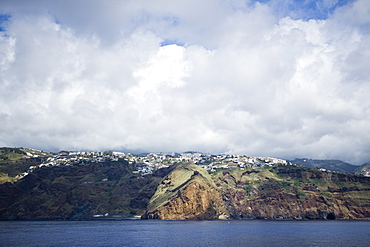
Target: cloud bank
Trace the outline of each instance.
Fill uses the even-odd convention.
[[[355,164],[370,161],[370,5],[367,0],[349,1],[306,1],[304,5],[292,5],[292,1],[163,1],[31,1],[1,1],[0,7],[0,146],[22,146],[54,151],[62,149],[77,150],[110,150],[182,151],[193,150],[214,153],[231,153],[289,158],[301,157],[343,160]]]

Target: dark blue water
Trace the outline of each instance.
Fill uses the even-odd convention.
[[[0,221],[0,246],[370,246],[370,221],[155,221],[130,220],[126,221]]]

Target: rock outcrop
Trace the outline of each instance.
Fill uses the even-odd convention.
[[[191,220],[214,219],[227,219],[229,215],[226,209],[221,196],[221,191],[218,189],[208,173],[195,165],[180,165],[179,167],[163,179],[156,192],[149,203],[148,210],[143,216],[143,218],[148,219],[177,220]]]

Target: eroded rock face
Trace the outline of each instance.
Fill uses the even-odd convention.
[[[284,180],[280,180],[279,169],[274,170],[270,173],[271,177],[264,177],[267,173],[256,177],[255,183],[248,178],[249,174],[243,174],[239,177],[235,174],[231,174],[227,172],[216,178],[223,189],[223,199],[232,218],[241,219],[241,218],[258,219],[357,219],[370,218],[369,179],[349,174],[326,173],[316,172],[313,170],[296,169],[297,172],[291,171],[289,175],[286,175],[288,169],[282,169],[284,176]]]
[[[176,169],[172,173],[165,177],[151,200],[147,211],[143,218],[168,220],[227,219],[231,218],[238,219],[355,219],[370,218],[369,179],[353,175],[324,173],[310,169],[283,167],[275,169],[256,170],[251,172],[240,172],[240,170],[224,171],[211,175],[195,166],[183,165]]]
[[[148,208],[149,210],[144,214],[143,218],[169,220],[190,220],[213,219],[227,219],[229,216],[222,199],[220,191],[206,172],[193,165],[189,165],[180,167],[167,176],[158,187],[156,192],[149,204]]]
[[[281,192],[277,192],[268,196],[261,196],[255,199],[246,200],[243,195],[240,197],[236,196],[234,200],[230,201],[226,201],[230,213],[233,218],[246,219],[327,219],[329,214],[330,214],[329,218],[333,218],[333,215],[343,216],[341,218],[348,218],[349,216],[343,213],[340,205],[341,201],[333,200],[328,201],[325,197],[308,197],[304,199],[300,199],[296,196]],[[364,217],[364,215],[358,218]]]

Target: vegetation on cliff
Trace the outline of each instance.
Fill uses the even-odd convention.
[[[148,175],[144,178],[139,175],[131,173],[134,169],[134,165],[124,160],[120,160],[115,162],[92,163],[82,166],[43,167],[34,171],[22,179],[14,183],[5,183],[0,186],[0,219],[91,219],[94,215],[115,214],[123,215],[126,214],[142,214],[146,209],[148,203],[163,176],[168,173],[168,170],[162,169],[152,175]]]
[[[214,174],[214,179],[218,181],[218,185],[223,189],[223,199],[232,217],[237,218],[276,219],[331,219],[335,218],[346,219],[370,218],[370,178],[351,174],[324,172],[317,169],[288,165],[279,165],[274,167],[264,167],[256,169],[248,169],[244,170],[236,169],[231,169],[227,171],[220,171]]]
[[[197,173],[199,169],[193,166],[181,166],[163,179],[149,206],[144,218],[163,219],[212,219],[222,218],[245,219],[357,219],[370,218],[370,178],[351,174],[325,172],[315,169],[292,165],[279,165],[271,167],[248,168],[244,169],[235,168],[227,169],[220,169],[208,175]],[[171,186],[177,182],[181,185]],[[199,180],[194,180],[194,175]],[[195,181],[199,182],[194,186]],[[160,203],[156,203],[159,198]]]
[[[182,220],[217,219],[228,214],[221,197],[221,192],[216,186],[210,175],[204,170],[193,164],[181,164],[161,181],[154,195],[151,199],[148,206],[148,210],[143,216],[143,218],[172,220],[173,219]]]
[[[0,184],[7,182],[15,182],[20,178],[22,174],[26,173],[30,166],[37,165],[41,163],[45,157],[52,155],[50,153],[36,150],[32,149],[1,147],[0,150]]]
[[[91,219],[97,216],[116,216],[120,218],[130,215],[140,215],[146,219],[196,220],[201,219],[361,219],[370,218],[370,177],[359,175],[329,171],[325,169],[305,167],[288,163],[274,164],[265,163],[247,166],[243,164],[239,166],[230,159],[226,165],[213,166],[208,171],[202,168],[203,164],[197,165],[188,162],[168,163],[168,167],[157,162],[157,169],[150,170],[142,165],[145,160],[138,162],[115,157],[110,159],[99,157],[65,162],[63,166],[57,162],[51,166],[40,166],[25,176],[16,178],[17,174],[25,171],[31,165],[37,165],[50,154],[33,150],[3,148],[1,153],[0,171],[6,174],[0,185],[0,219]]]

